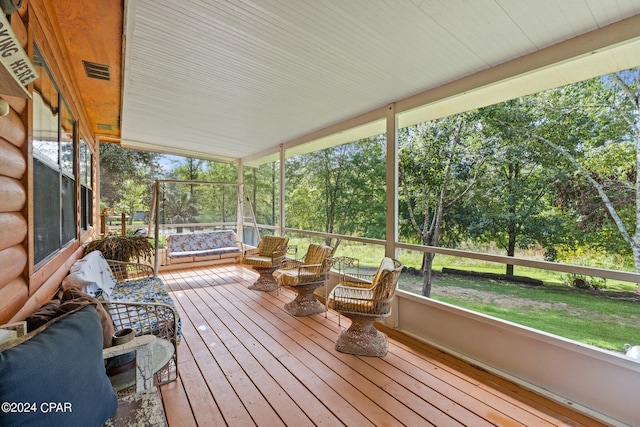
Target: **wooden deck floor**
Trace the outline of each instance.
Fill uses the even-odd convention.
[[[240,265],[224,265],[215,267],[165,272],[161,275],[178,305],[182,320],[183,339],[179,347],[179,379],[160,388],[170,426],[304,426],[308,425],[451,426],[517,426],[574,425],[597,426],[602,424],[440,351],[399,334],[392,334],[389,354],[383,358],[368,358],[338,353],[333,347],[338,331],[337,314],[333,312],[301,318],[293,317],[283,310],[283,303],[292,299],[293,293],[285,289],[278,294],[253,291],[247,288],[258,276],[252,271]],[[348,319],[342,317],[342,327],[348,326]]]

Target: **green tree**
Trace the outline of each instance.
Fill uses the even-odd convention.
[[[256,216],[256,220],[259,224],[274,225],[278,224],[279,206],[279,162],[271,162],[257,167],[247,168],[244,169],[244,182]]]
[[[400,232],[409,240],[413,238],[424,245],[437,247],[444,241],[455,241],[455,227],[447,227],[447,213],[462,200],[476,183],[486,158],[487,147],[491,141],[483,138],[476,115],[472,113],[464,113],[402,129],[400,133],[399,164],[399,198],[401,206]],[[435,253],[424,252],[422,265],[423,281],[422,295],[430,296],[432,284],[432,266]]]
[[[602,210],[607,216],[591,215],[592,219],[598,218],[603,228],[617,229],[618,234],[630,249],[634,260],[636,271],[640,273],[640,183],[637,172],[640,165],[640,112],[639,93],[640,68],[585,81],[535,95],[536,114],[531,125],[517,128],[522,134],[538,140],[569,164],[574,176],[570,182],[576,188],[581,188],[585,192],[570,200],[562,198],[559,205],[582,211]],[[599,200],[599,209],[593,204],[595,194]],[[611,245],[611,233],[606,244]],[[599,233],[601,238],[607,233]]]
[[[227,186],[223,185],[214,185],[208,188],[203,187],[204,194],[200,204],[210,212],[212,221],[235,222],[237,217],[237,204],[238,188],[234,185]],[[237,183],[238,179],[238,171],[237,166],[231,164],[209,161],[206,164],[205,170],[201,177],[204,181],[220,183]]]
[[[468,222],[469,233],[480,240],[493,242],[506,251],[507,256],[514,257],[516,248],[527,248],[533,243],[537,243],[548,249],[550,254],[555,244],[569,244],[564,217],[554,210],[552,204],[555,193],[555,183],[562,178],[562,164],[558,164],[555,154],[546,149],[541,149],[541,143],[513,129],[533,124],[530,113],[532,98],[520,98],[479,110],[482,117],[482,133],[494,141],[492,155],[488,158],[486,172],[474,192],[475,197],[469,200],[475,208]],[[506,274],[512,276],[514,272],[514,265],[506,264]]]
[[[149,209],[149,205],[144,203],[146,193],[147,195],[148,190],[147,186],[133,179],[126,179],[121,187],[120,198],[120,202],[114,206],[118,211],[125,212],[129,215],[129,223],[131,226],[136,211]]]
[[[198,205],[192,197],[190,191],[181,184],[172,182],[164,184],[164,189],[161,193],[160,205],[161,209],[160,216],[162,224],[183,224],[189,222],[195,222],[195,218],[198,214]],[[180,225],[177,232],[181,234],[182,230]]]
[[[286,218],[288,227],[313,230],[346,235],[355,234],[380,238],[385,228],[385,190],[385,164],[384,160],[385,144],[385,136],[377,136],[300,156],[288,160],[286,164],[287,180]],[[326,239],[326,243],[337,247],[340,243],[339,239],[334,242],[330,239]]]
[[[178,164],[171,172],[171,176],[178,179],[189,181],[199,181],[204,174],[204,169],[207,161],[191,158],[186,158]]]
[[[100,194],[102,207],[115,207],[119,205],[128,205],[124,201],[123,185],[128,180],[133,180],[145,187],[140,203],[144,206],[149,207],[151,203],[153,182],[161,175],[158,154],[120,148],[120,145],[109,143],[100,143]]]

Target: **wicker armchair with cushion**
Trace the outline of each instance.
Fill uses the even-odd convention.
[[[287,250],[287,244],[289,239],[287,237],[273,236],[264,236],[260,241],[257,248],[245,252],[242,263],[250,266],[259,273],[259,277],[249,289],[264,291],[272,291],[278,289],[278,284],[273,276],[273,272],[283,264]]]
[[[289,287],[297,293],[296,297],[293,301],[286,303],[284,307],[286,311],[295,316],[305,316],[313,314],[325,312],[327,308],[317,300],[313,293],[315,289],[325,284],[329,274],[333,261],[332,255],[335,249],[329,246],[313,243],[309,245],[307,252],[302,261],[292,260],[287,260],[284,267],[275,271],[272,276],[282,285]]]
[[[335,345],[336,350],[345,353],[367,356],[385,356],[388,351],[388,339],[386,335],[375,328],[372,322],[384,319],[390,315],[393,299],[400,274],[403,266],[399,261],[385,256],[371,281],[365,280],[363,275],[355,275],[351,278],[346,279],[332,290],[328,298],[328,307],[349,318],[352,322],[350,327],[340,332]]]

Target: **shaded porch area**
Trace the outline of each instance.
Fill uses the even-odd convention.
[[[390,337],[388,356],[382,358],[368,358],[339,353],[333,347],[339,330],[350,324],[343,316],[339,327],[337,313],[318,314],[307,317],[293,317],[282,306],[295,296],[288,288],[277,292],[260,292],[247,289],[259,275],[243,265],[228,265],[169,271],[160,274],[181,312],[183,337],[179,348],[179,379],[160,388],[170,426],[232,425],[292,426],[311,425],[383,425],[486,426],[603,425],[597,421],[404,335],[386,330]]]

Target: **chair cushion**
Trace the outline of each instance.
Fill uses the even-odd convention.
[[[375,305],[375,301],[371,300],[355,301],[357,300],[348,300],[344,301],[340,300],[330,300],[329,304],[329,308],[341,312],[346,312],[368,314],[373,313]]]
[[[328,307],[337,311],[341,311],[363,313],[368,313],[372,311],[375,305],[375,301],[372,300],[372,292],[370,289],[356,288],[351,288],[347,286],[337,285],[331,292],[328,298]]]
[[[262,237],[258,245],[258,255],[270,257],[275,250],[280,246],[287,244],[289,239],[287,237],[273,236],[267,236]]]
[[[292,269],[281,269],[277,270],[273,273],[273,277],[283,285],[288,286],[293,286],[307,284],[316,281],[320,278],[320,271],[315,271],[318,269],[310,270],[302,270],[302,272],[297,268]]]
[[[395,270],[394,260],[386,256],[382,261],[374,278],[373,282],[372,293],[373,291],[372,298],[375,300],[381,300],[389,298],[395,288],[395,283],[391,284],[383,283],[389,274]]]
[[[0,425],[41,426],[47,425],[82,426],[100,426],[115,412],[119,404],[106,374],[102,354],[102,333],[100,321],[94,305],[87,305],[77,310],[58,317],[40,328],[20,338],[3,344],[0,348],[0,400],[22,406],[14,411],[0,411]]]
[[[178,339],[182,338],[181,329],[181,319],[175,303],[173,299],[166,289],[164,284],[160,278],[152,277],[147,278],[127,281],[117,285],[114,289],[112,301],[117,302],[149,303],[169,305],[175,312],[175,318],[176,334]],[[127,328],[131,328],[143,333],[154,332],[154,325],[158,324],[154,310],[139,310],[134,307],[131,308],[129,314],[126,318],[127,322],[123,322],[124,319],[120,316],[115,308],[107,305],[107,309],[110,313],[116,330]]]
[[[184,252],[188,252],[227,247],[237,247],[236,240],[237,236],[234,230],[220,230],[218,231],[198,232],[192,233],[174,234],[168,235],[166,239],[167,251],[172,258],[175,253]]]
[[[287,269],[289,270],[282,269],[274,271],[273,276],[274,278],[283,285],[288,286],[293,286],[297,285],[300,279],[298,273],[298,269]]]
[[[333,249],[332,247],[324,245],[312,243],[309,246],[306,254],[304,260],[304,264],[322,264],[327,257],[331,256]]]
[[[243,263],[250,265],[253,267],[264,268],[270,268],[274,267],[272,261],[272,257],[267,256],[252,255],[254,256],[247,256],[243,259]]]
[[[381,262],[376,272],[372,281],[372,285],[374,286],[386,276],[390,272],[394,270],[394,263],[392,259],[388,257],[384,257]]]

